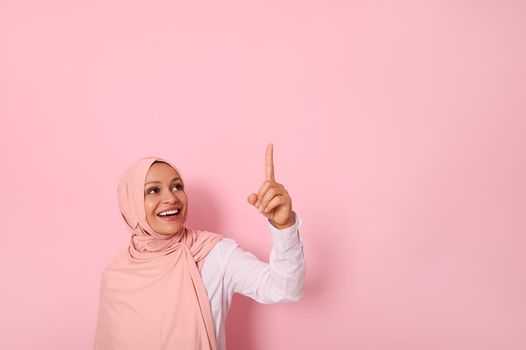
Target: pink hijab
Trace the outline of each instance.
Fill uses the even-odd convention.
[[[131,234],[130,244],[103,270],[100,290],[98,319],[93,350],[173,350],[177,349],[216,350],[216,339],[210,304],[200,273],[201,268],[206,256],[223,236],[207,231],[195,231],[184,226],[177,232],[172,235],[161,235],[153,231],[147,221],[144,206],[144,184],[148,170],[155,161],[166,162],[180,173],[169,161],[156,157],[145,157],[138,161],[125,171],[121,178],[118,188],[118,195],[120,210]]]

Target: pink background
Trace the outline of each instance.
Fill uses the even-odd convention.
[[[304,219],[302,233],[307,270],[304,300],[294,304],[262,305],[236,295],[227,325],[228,349],[356,349],[365,350],[526,349],[526,112],[526,4],[521,1],[177,1],[36,1],[2,0],[0,7],[0,116],[2,239],[0,243],[0,349],[90,349],[94,333],[101,270],[129,239],[117,207],[116,188],[121,172],[139,157],[156,154],[177,163],[186,179],[190,202],[190,226],[226,234],[265,260],[272,246],[265,219],[246,203],[247,194],[257,190],[263,180],[265,143],[274,142],[276,177],[291,193],[294,208]]]

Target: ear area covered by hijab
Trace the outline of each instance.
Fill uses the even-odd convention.
[[[180,230],[172,235],[162,235],[154,232],[147,221],[144,206],[144,183],[149,169],[155,161],[162,161],[173,167],[182,176],[175,166],[168,161],[158,157],[144,157],[128,168],[121,177],[117,191],[120,211],[131,235],[129,246],[118,255],[103,271],[99,299],[99,311],[94,346],[94,350],[191,349],[216,350],[216,339],[209,299],[199,271],[207,255],[224,236],[211,232],[193,230],[183,225]]]

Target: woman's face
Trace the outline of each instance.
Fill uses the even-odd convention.
[[[154,163],[150,168],[146,177],[144,189],[144,204],[147,221],[153,230],[159,234],[171,234],[180,230],[186,220],[187,208],[187,198],[182,181],[176,170],[166,163]],[[165,215],[167,211],[170,215]]]

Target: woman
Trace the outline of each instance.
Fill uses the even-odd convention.
[[[265,166],[266,179],[257,193],[252,193],[247,200],[268,220],[273,243],[269,264],[260,261],[252,254],[241,249],[235,240],[211,232],[194,230],[184,225],[188,210],[188,200],[180,172],[168,161],[155,157],[143,158],[130,167],[123,175],[118,187],[120,210],[131,234],[130,244],[103,270],[100,294],[100,301],[94,350],[124,350],[225,349],[225,322],[233,292],[240,293],[262,303],[274,303],[296,301],[302,298],[305,269],[302,246],[299,236],[300,219],[292,210],[291,198],[285,188],[274,180],[272,144],[267,147]]]

